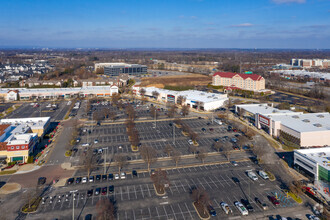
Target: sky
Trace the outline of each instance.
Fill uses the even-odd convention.
[[[0,47],[26,47],[91,48],[259,48],[325,49],[330,49],[330,0],[89,0],[0,0]]]

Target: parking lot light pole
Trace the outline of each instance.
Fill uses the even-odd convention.
[[[74,217],[74,196],[73,196],[75,192],[79,191],[78,190],[74,190],[69,192],[72,193],[73,208],[72,206],[73,209],[72,210],[72,220],[76,219]]]
[[[157,113],[157,109],[155,109],[155,129],[157,126],[157,118],[156,120]]]
[[[172,126],[173,128],[173,145],[175,145],[175,127],[174,122]]]

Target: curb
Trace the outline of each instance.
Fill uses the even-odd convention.
[[[162,196],[166,195],[166,192],[165,189],[163,194],[159,194],[156,189],[155,184],[153,184],[154,189],[157,196]]]
[[[194,208],[200,219],[205,220],[206,220],[210,219],[210,215],[208,213],[208,217],[206,218],[201,217],[193,201],[192,203]],[[205,208],[204,207],[204,209],[205,209]]]

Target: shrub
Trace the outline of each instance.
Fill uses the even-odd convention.
[[[34,157],[33,156],[29,156],[27,162],[28,163],[33,163],[34,161]]]

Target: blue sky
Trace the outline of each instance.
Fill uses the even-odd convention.
[[[330,0],[96,0],[92,1],[82,0],[0,0],[0,47],[21,46],[64,47],[73,48],[77,47],[122,48],[302,48],[308,48],[330,49]]]

